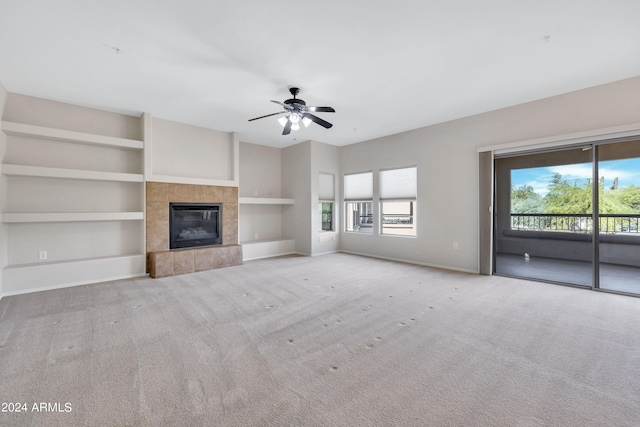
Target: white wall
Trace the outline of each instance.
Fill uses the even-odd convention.
[[[411,238],[343,233],[341,249],[348,251],[473,272],[478,272],[478,147],[630,124],[640,122],[640,77],[613,83],[419,129],[341,148],[341,172],[346,173],[417,164],[418,170],[417,238]],[[459,250],[453,250],[453,242],[459,242]]]
[[[299,254],[312,255],[312,209],[311,182],[312,178],[311,163],[311,141],[307,141],[282,149],[282,196],[286,198],[295,198],[295,204],[290,206],[282,206],[282,233],[284,238],[295,239],[296,243],[295,250]]]
[[[234,181],[234,142],[231,134],[223,132],[160,119],[152,117],[152,154],[151,171],[146,171],[152,175]]]
[[[281,197],[282,173],[282,149],[244,142],[240,142],[240,158],[239,197],[272,197],[277,198]]]
[[[340,181],[340,151],[338,147],[314,141],[311,141],[311,180],[311,229],[312,255],[338,251],[340,245],[339,232],[341,225],[341,212],[340,193],[338,189],[338,184]],[[334,222],[334,231],[322,231],[321,226],[321,217],[318,205],[319,201],[318,196],[318,184],[319,180],[318,175],[320,172],[334,174],[334,191],[336,198],[334,202],[334,210],[333,214]]]
[[[3,120],[34,125],[75,131],[129,139],[141,139],[141,131],[140,122],[137,117],[90,108],[16,94],[9,93],[6,107],[3,116]]]
[[[4,162],[6,147],[6,136],[2,130],[2,126],[0,122],[0,214],[5,211],[7,203],[7,180],[5,175],[2,175],[2,165]],[[8,227],[0,221],[0,299],[2,298],[3,292],[3,281],[1,271],[7,265],[8,259]],[[8,94],[3,86],[0,82],[0,118],[2,118]]]

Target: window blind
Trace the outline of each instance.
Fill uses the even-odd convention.
[[[344,201],[369,201],[373,199],[373,172],[366,172],[364,173],[350,174],[344,176]]]
[[[335,200],[334,179],[334,175],[326,173],[319,173],[318,192],[318,200]]]
[[[417,167],[408,167],[399,169],[383,170],[379,172],[380,199],[383,200],[412,200],[417,198]]]

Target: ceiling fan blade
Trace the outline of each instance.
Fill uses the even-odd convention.
[[[314,122],[326,128],[331,128],[333,125],[330,123],[312,114],[307,113],[305,116],[312,120]]]
[[[287,120],[286,125],[285,123],[284,129],[282,135],[288,135],[291,131],[292,124],[291,121]]]
[[[278,104],[285,108],[285,109],[290,111],[291,110],[293,109],[293,106],[289,104],[284,103],[279,101],[271,100],[271,102]]]
[[[313,112],[335,112],[335,109],[331,107],[307,107],[307,110]]]
[[[247,121],[252,121],[263,118],[268,117],[285,113],[287,113],[287,111],[283,111],[275,113],[265,115],[258,117],[250,119]]]

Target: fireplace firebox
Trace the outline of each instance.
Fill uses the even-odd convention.
[[[170,203],[170,249],[206,246],[218,245],[222,245],[222,204],[202,203]]]

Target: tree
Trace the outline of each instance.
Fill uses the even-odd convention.
[[[511,197],[511,213],[545,213],[545,203],[543,197],[534,191],[533,187],[529,185],[523,185],[519,187],[512,186]]]
[[[617,200],[621,205],[626,207],[628,211],[624,213],[640,213],[640,187],[635,185],[629,185],[629,186],[615,190],[614,194]]]
[[[590,214],[592,211],[592,186],[590,181],[585,185],[579,185],[578,179],[572,184],[559,173],[555,173],[548,186],[548,192],[545,198],[547,213],[564,214]]]

